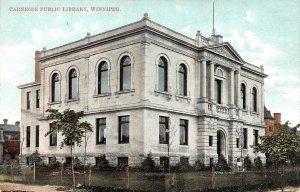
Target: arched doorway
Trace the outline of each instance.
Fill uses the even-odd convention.
[[[224,132],[220,130],[218,130],[217,133],[217,153],[219,157],[222,153],[223,156],[226,156],[226,140]]]

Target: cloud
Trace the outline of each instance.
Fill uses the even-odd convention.
[[[26,76],[26,71],[33,65],[34,59],[34,53],[35,47],[33,44],[24,42],[22,43],[11,45],[1,45],[0,48],[0,55],[1,55],[0,59],[1,67],[0,65],[1,71],[1,79],[0,77],[1,82],[5,82],[16,86],[19,82],[19,77],[23,76],[22,77]]]
[[[256,21],[255,20],[254,14],[250,11],[246,11],[245,14],[245,16],[243,18],[244,21],[248,23],[252,23]]]
[[[229,42],[237,49],[241,56],[245,60],[256,65],[267,65],[273,60],[284,55],[285,55],[285,53],[278,49],[274,47],[260,38],[254,33],[251,31],[247,30],[245,31],[241,34],[239,31],[235,30],[230,30],[229,34],[231,34],[225,39]]]

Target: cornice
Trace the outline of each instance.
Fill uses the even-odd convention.
[[[41,83],[39,82],[30,82],[32,83],[28,83],[17,86],[17,88],[22,89],[26,88],[33,87],[41,85]]]

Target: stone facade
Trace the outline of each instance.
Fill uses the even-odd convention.
[[[65,161],[65,157],[69,156],[70,147],[66,146],[60,149],[59,144],[63,138],[58,134],[57,146],[50,146],[49,136],[44,138],[45,133],[49,130],[49,122],[46,118],[48,108],[63,110],[68,108],[85,112],[85,120],[91,123],[94,127],[94,132],[87,136],[88,140],[87,152],[88,162],[95,163],[95,157],[105,154],[111,165],[117,165],[123,157],[127,157],[130,166],[139,165],[146,155],[151,152],[157,164],[162,163],[164,157],[168,157],[168,145],[170,150],[169,155],[171,164],[177,163],[183,156],[193,165],[198,158],[207,165],[218,160],[218,154],[223,154],[228,160],[231,166],[235,166],[241,155],[249,155],[252,159],[259,155],[264,160],[263,154],[254,154],[251,145],[256,142],[257,136],[264,135],[265,130],[263,109],[264,103],[264,81],[265,75],[262,67],[257,67],[244,61],[228,42],[222,42],[222,35],[213,35],[209,38],[204,37],[198,32],[195,39],[187,37],[152,21],[145,15],[143,19],[134,23],[93,36],[89,34],[83,39],[57,48],[36,52],[36,68],[35,82],[19,86],[22,97],[22,137],[26,137],[26,129],[30,130],[30,146],[22,146],[22,156],[25,157],[38,150],[45,162],[49,162],[49,157],[55,157],[60,161]],[[96,118],[105,118],[105,143],[97,144]],[[120,134],[121,120],[123,116],[128,116],[129,134],[129,141],[124,143],[120,142]],[[98,83],[100,81],[99,68],[106,61],[105,93],[100,93]],[[75,146],[75,155],[83,159],[84,147]],[[120,66],[126,56],[130,61],[130,67],[125,69]],[[243,99],[244,107],[240,106],[241,96],[240,86],[242,82],[245,87]],[[36,137],[36,126],[39,126],[39,147],[34,146]],[[165,116],[167,121],[165,133],[160,132],[163,128],[160,122]],[[74,84],[70,76],[72,69],[76,71],[76,78]],[[169,138],[169,144],[161,144],[164,136]],[[185,70],[185,81],[181,77],[182,66]],[[165,63],[165,68],[162,73],[161,58]],[[255,88],[255,110],[252,102]],[[58,76],[56,86],[53,81],[54,76]],[[76,93],[70,93],[70,83],[73,88]],[[247,142],[244,148],[242,144],[244,140],[243,135]],[[39,105],[37,109],[37,97]],[[182,122],[187,124],[181,126]]]

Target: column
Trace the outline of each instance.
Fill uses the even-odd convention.
[[[235,72],[235,94],[236,92],[235,97],[235,104],[238,108],[240,104],[240,102],[239,104],[240,96],[240,83],[239,81],[240,77],[240,73],[237,69]]]
[[[229,96],[230,95],[229,99],[229,103],[232,107],[234,104],[234,86],[235,88],[234,83],[234,72],[231,68],[230,71],[230,92]]]
[[[261,91],[258,91],[258,94],[261,93],[261,105],[258,105],[259,115],[260,113],[262,124],[264,124],[264,109],[265,101],[264,97],[265,99],[264,94],[264,83],[262,83],[261,86]]]
[[[197,100],[199,97],[200,99],[200,95],[201,89],[200,91],[201,87],[201,81],[200,83],[201,79],[200,80],[201,75],[200,73],[201,69],[200,71],[201,66],[201,62],[200,60],[196,60],[196,66],[195,64],[196,68],[195,67],[196,71],[196,74],[195,83],[196,81],[195,85],[196,91],[195,89],[196,95]]]
[[[214,94],[215,89],[214,84],[215,86],[214,71],[214,67],[215,63],[214,62],[210,62],[210,101],[213,101],[214,100],[215,92]]]
[[[204,99],[205,100],[207,96],[206,93],[207,82],[206,81],[206,60],[202,60],[201,63],[201,77],[200,75],[201,82],[200,87],[201,85],[200,90],[201,90],[200,93],[200,97],[202,101]]]

